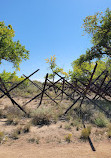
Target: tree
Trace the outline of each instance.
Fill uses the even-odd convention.
[[[80,79],[82,81],[88,82],[88,81],[90,78],[94,68],[95,64],[95,62],[91,62],[90,65],[88,62],[84,62],[80,65],[78,65],[77,60],[72,62],[73,71],[71,71],[69,72],[72,83],[75,79],[76,78]],[[97,67],[95,73],[93,77],[93,79],[95,79],[105,70],[106,70],[110,73],[109,74],[107,78],[107,80],[108,82],[111,78],[111,60],[108,58],[103,59],[105,60],[98,60],[97,64],[99,65]],[[103,75],[101,79],[104,78],[104,75]]]
[[[16,68],[19,68],[19,65],[22,60],[25,60],[29,58],[29,51],[25,49],[25,46],[22,46],[19,41],[13,41],[13,38],[15,35],[14,31],[11,25],[5,26],[5,23],[4,22],[0,22],[0,65],[2,62],[2,60],[5,60],[10,62],[14,64],[12,65]]]
[[[49,57],[51,58],[44,59],[47,61],[45,62],[49,64],[49,68],[51,69],[51,73],[49,74],[49,78],[53,79],[53,83],[54,82],[55,74],[54,72],[58,73],[62,73],[61,74],[66,76],[64,77],[68,77],[68,74],[62,70],[64,69],[59,67],[56,65],[56,58],[54,54],[53,56]]]
[[[10,88],[12,84],[13,84],[13,85],[18,83],[22,81],[23,79],[24,81],[24,77],[23,76],[19,77],[17,76],[15,70],[13,73],[9,72],[7,72],[4,70],[1,74],[0,72],[0,76],[4,82],[7,87]],[[19,86],[18,87],[18,88],[22,88],[22,89],[28,85],[29,81],[27,80],[24,82]]]
[[[83,27],[85,32],[91,35],[92,40],[91,41],[93,45],[91,48],[86,51],[86,54],[81,55],[79,59],[77,59],[78,64],[80,64],[86,61],[90,61],[94,59],[99,59],[105,56],[111,58],[111,12],[108,8],[103,15],[102,11],[100,14],[99,12],[92,16],[87,16],[84,20]]]

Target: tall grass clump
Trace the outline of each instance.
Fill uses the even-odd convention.
[[[102,128],[107,126],[109,122],[108,120],[103,113],[99,113],[97,114],[93,117],[92,122],[93,123],[98,127],[101,127]]]

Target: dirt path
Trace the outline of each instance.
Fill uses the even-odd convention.
[[[57,145],[46,144],[41,146],[42,145],[32,144],[12,144],[11,146],[1,145],[0,148],[0,158],[111,158],[111,145],[109,142],[103,143],[104,142],[96,144],[95,145],[97,151],[95,152],[91,151],[90,147],[88,143],[77,144],[73,144]]]

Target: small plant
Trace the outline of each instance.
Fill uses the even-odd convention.
[[[18,125],[19,121],[19,118],[13,114],[8,114],[7,116],[7,120],[6,124],[9,125]]]
[[[35,142],[35,138],[31,138],[29,139],[28,140],[29,143],[34,143]]]
[[[81,137],[79,138],[86,140],[87,140],[89,136],[91,133],[91,127],[90,126],[86,128],[84,128],[81,132]]]
[[[2,143],[4,136],[4,132],[1,132],[0,130],[0,145]]]
[[[15,131],[19,136],[22,132],[22,127],[18,127]]]
[[[79,127],[77,125],[76,130],[77,131],[79,131]]]
[[[30,124],[28,124],[24,126],[22,130],[23,132],[24,133],[28,133],[30,130]]]
[[[4,118],[5,117],[4,113],[2,109],[0,109],[0,118]]]
[[[93,123],[97,125],[97,126],[103,128],[101,127],[106,127],[109,122],[108,119],[107,120],[103,113],[100,113],[94,118]]]
[[[18,135],[18,131],[13,131],[13,132],[10,137],[15,140],[19,138]]]
[[[14,118],[22,118],[20,117],[24,116],[23,112],[15,106],[11,107],[6,106],[4,110],[5,110],[7,116],[11,115],[10,116],[12,115]]]
[[[19,136],[22,132],[22,127],[19,127],[13,131],[10,136],[10,138],[14,139],[15,140],[19,138]]]
[[[66,124],[64,128],[67,130],[71,130],[71,128],[70,124]]]
[[[13,115],[9,114],[8,116],[7,114],[7,120],[6,124],[9,125],[11,125],[13,122]]]
[[[61,128],[62,128],[62,124],[58,127]]]
[[[60,143],[62,142],[61,139],[58,139],[57,142]]]
[[[71,142],[72,134],[67,134],[69,135],[65,136],[65,141],[69,143]]]
[[[36,139],[36,144],[39,144],[40,138],[38,136]]]
[[[39,144],[40,138],[38,137],[36,138],[32,138],[28,139],[29,144],[30,143],[34,143]]]
[[[79,127],[81,127],[82,126],[81,121],[81,120],[77,118],[73,120],[72,119],[70,125],[74,127],[74,126]]]
[[[14,118],[12,124],[14,125],[18,125],[19,121],[19,119],[18,118]]]
[[[107,134],[108,138],[111,138],[111,124],[108,125],[108,130]]]

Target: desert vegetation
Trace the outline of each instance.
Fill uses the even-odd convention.
[[[111,20],[111,12],[108,8],[103,15],[103,13],[98,13],[92,16],[89,16],[84,19],[83,28],[87,33],[92,35],[92,42],[93,46],[87,50],[85,55],[81,55],[80,58],[72,62],[72,70],[66,72],[56,64],[56,57],[52,56],[46,59],[51,73],[47,74],[43,82],[35,81],[37,80],[32,81],[24,75],[20,77],[16,76],[16,71],[12,73],[4,70],[0,75],[0,146],[10,145],[20,140],[27,143],[39,145],[42,144],[67,144],[67,145],[76,143],[87,143],[90,139],[93,144],[100,142],[111,142],[111,87],[110,83],[111,79],[111,32],[110,28]],[[5,26],[4,22],[0,22],[0,31],[2,38],[0,45],[0,64],[3,59],[13,63],[14,67],[19,70],[19,65],[22,60],[28,59],[29,55],[29,51],[18,42],[13,42],[14,31],[11,25]],[[56,81],[55,77],[57,74],[60,79]]]

